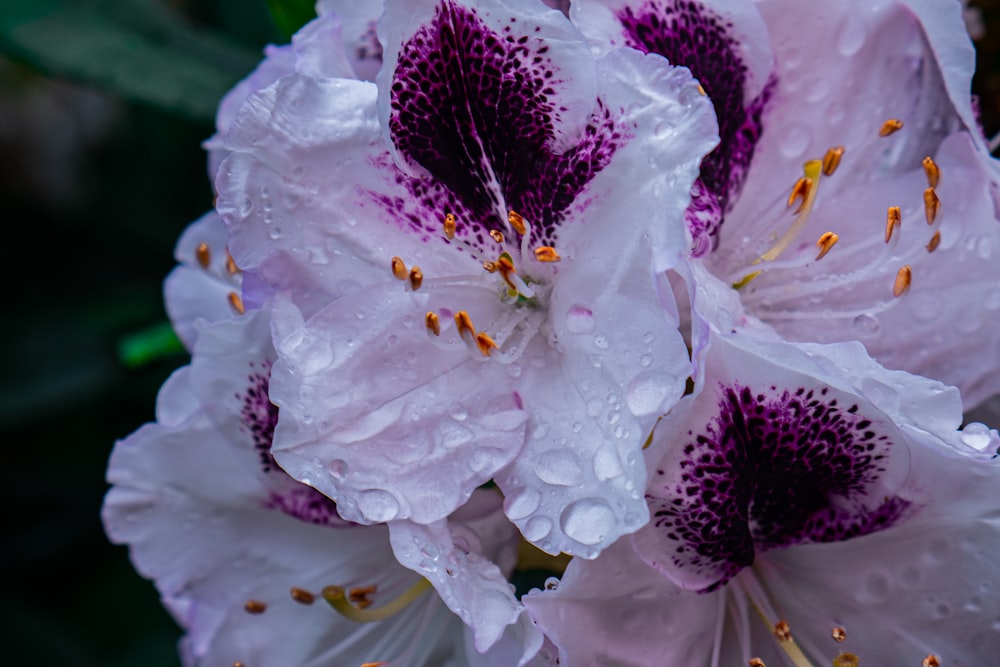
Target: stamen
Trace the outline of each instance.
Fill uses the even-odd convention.
[[[738,281],[732,283],[732,287],[737,290],[741,289],[747,285],[753,280],[763,273],[762,269],[751,273],[745,276]]]
[[[774,627],[773,633],[779,642],[788,642],[792,640],[792,637],[790,627],[787,622],[783,620],[779,620]]]
[[[455,313],[454,317],[459,335],[463,338],[475,336],[475,330],[468,312],[463,310]]]
[[[423,282],[423,274],[418,266],[413,266],[409,273],[409,281],[411,289],[414,291],[418,290],[421,286]]]
[[[231,667],[245,667],[243,662],[238,661],[236,661],[232,663]]]
[[[903,121],[895,118],[890,118],[884,122],[879,131],[879,137],[888,137],[903,128]]]
[[[455,215],[451,213],[446,213],[443,225],[445,236],[450,240],[454,238],[456,229],[456,219]]]
[[[511,296],[519,294],[526,298],[531,298],[535,295],[534,290],[529,287],[518,275],[514,267],[512,259],[508,253],[503,252],[496,262],[501,275],[511,290]]]
[[[535,258],[540,262],[557,262],[562,259],[555,249],[549,246],[540,246],[534,250]]]
[[[245,308],[241,298],[239,294],[235,292],[230,292],[228,295],[228,299],[231,306],[237,313],[241,315],[245,313]]]
[[[266,603],[254,599],[250,599],[245,602],[244,606],[245,612],[256,615],[264,613],[266,611],[267,607]]]
[[[893,236],[895,230],[901,227],[901,211],[899,206],[890,206],[887,210],[887,218],[885,230],[885,243],[889,243]]]
[[[858,667],[859,663],[859,658],[857,655],[849,653],[842,653],[833,659],[833,667]]]
[[[430,311],[426,313],[425,320],[425,324],[427,329],[436,336],[440,336],[440,323],[439,316],[435,313]]]
[[[292,587],[290,590],[290,594],[293,600],[301,604],[310,605],[314,603],[315,599],[315,595],[307,590],[296,587]]]
[[[490,230],[489,234],[494,241],[502,246],[505,242],[505,238],[501,231],[495,230]]]
[[[368,585],[370,586],[352,588],[349,592],[348,600],[360,609],[366,609],[374,603],[367,597],[377,592],[377,589],[375,585]]]
[[[418,598],[425,591],[432,586],[428,580],[421,578],[420,580],[395,599],[384,605],[375,609],[359,609],[348,602],[343,588],[336,586],[328,586],[323,589],[322,594],[327,603],[343,616],[356,622],[374,622],[383,620],[397,614]]]
[[[389,663],[382,661],[372,662],[361,663],[361,667],[383,667],[389,664]]]
[[[839,146],[828,149],[824,157],[822,163],[822,173],[826,176],[832,176],[836,170],[840,163],[845,150],[845,146]]]
[[[485,357],[490,357],[493,349],[499,349],[497,344],[489,335],[484,332],[480,332],[476,334],[476,343],[481,354]]]
[[[490,273],[494,273],[498,270],[498,266],[496,262],[490,261],[485,261],[482,265],[485,270]]]
[[[195,256],[198,263],[203,269],[207,269],[209,267],[211,258],[210,249],[207,243],[203,242],[196,247]]]
[[[818,189],[815,185],[820,177],[822,165],[821,160],[810,160],[803,165],[804,175],[809,183],[801,204],[797,210],[797,217],[792,225],[773,247],[760,257],[760,261],[771,261],[777,258],[791,243],[805,225],[812,207]]]
[[[910,265],[905,265],[898,270],[894,283],[893,290],[894,297],[900,297],[909,289],[912,278],[912,270]]]
[[[941,240],[941,235],[940,230],[936,230],[926,247],[928,252],[931,253],[935,251],[939,245]]]
[[[240,271],[234,260],[229,252],[227,247],[226,252],[226,270],[230,275],[234,275]]]
[[[523,216],[516,212],[517,211],[510,210],[508,214],[508,222],[515,230],[520,235],[525,235],[527,230]]]
[[[766,667],[766,666],[763,660],[755,657],[749,660],[749,667]]]
[[[933,186],[927,188],[924,192],[925,217],[928,225],[932,225],[937,215],[940,208],[940,201],[935,191]]]
[[[839,235],[829,231],[821,235],[816,244],[820,249],[820,253],[816,256],[816,260],[822,259],[833,247],[839,240]]]
[[[804,201],[812,185],[811,179],[804,177],[800,177],[793,186],[788,199],[788,207],[793,206],[796,201],[800,199]],[[801,211],[801,205],[800,207],[796,212]]]
[[[838,642],[842,642],[846,640],[846,632],[844,628],[840,627],[834,627],[831,632],[831,636],[834,640]]]
[[[391,260],[391,270],[393,275],[400,280],[406,280],[408,276],[407,269],[402,259],[395,255]]]
[[[940,667],[940,661],[934,654],[930,654],[922,660],[922,667]]]
[[[939,182],[940,176],[940,169],[929,155],[923,159],[922,163],[927,179],[929,187],[936,188]]]
[[[697,89],[700,95],[705,96],[707,96],[707,93],[703,86],[699,83],[697,85]]]

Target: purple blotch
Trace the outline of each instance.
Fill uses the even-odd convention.
[[[762,130],[761,117],[776,83],[773,77],[756,98],[748,101],[744,93],[749,72],[740,55],[739,42],[733,34],[733,25],[698,3],[681,0],[649,0],[636,9],[627,6],[618,16],[628,45],[644,52],[662,55],[675,65],[688,67],[701,84],[714,105],[719,123],[720,142],[717,148],[703,159],[699,179],[692,192],[693,200],[687,214],[687,223],[694,239],[693,256],[701,256],[717,247],[719,233],[725,215],[738,197]]]
[[[842,407],[825,389],[755,392],[746,387],[722,387],[717,416],[700,432],[690,431],[680,464],[680,480],[647,497],[656,527],[668,531],[669,538],[680,543],[669,557],[679,569],[712,574],[719,579],[704,592],[716,589],[752,563],[757,553],[806,542],[819,543],[841,541],[885,529],[901,518],[911,503],[896,496],[884,496],[872,509],[871,490],[885,471],[893,444],[871,420],[858,413],[858,406]]]

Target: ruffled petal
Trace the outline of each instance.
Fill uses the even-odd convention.
[[[321,17],[332,14],[339,18],[343,25],[342,33],[345,50],[356,79],[367,81],[373,81],[381,67],[383,58],[383,49],[376,32],[376,23],[383,10],[382,0],[368,0],[364,3],[351,0],[318,0],[317,11]]]

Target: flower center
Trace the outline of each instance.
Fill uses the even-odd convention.
[[[913,266],[924,253],[934,253],[941,241],[940,200],[935,191],[940,179],[940,169],[930,156],[921,161],[928,185],[919,195],[914,191],[912,201],[887,202],[884,234],[873,230],[881,228],[873,221],[871,233],[857,228],[816,230],[816,218],[843,218],[842,204],[830,203],[824,208],[820,194],[820,183],[835,176],[847,149],[842,146],[830,148],[822,159],[808,160],[786,199],[777,200],[744,224],[744,236],[708,259],[714,271],[741,292],[744,304],[766,320],[784,320],[823,317],[852,318],[869,317],[893,307],[909,289],[913,278]],[[857,151],[864,156],[903,128],[902,121],[892,118],[883,123],[877,137]],[[865,290],[871,280],[884,281],[883,296],[875,305],[861,299],[871,292]],[[927,224],[904,233],[904,222],[921,216]],[[814,243],[802,240],[810,227],[819,232]],[[843,189],[834,187],[833,197],[843,202]],[[791,223],[787,222],[788,211],[792,211]]]

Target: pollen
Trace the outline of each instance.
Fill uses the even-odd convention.
[[[748,661],[749,667],[767,667],[762,659],[756,657],[751,659]]]
[[[550,246],[540,246],[534,250],[535,258],[540,262],[557,262],[562,259],[555,249]]]
[[[422,272],[418,266],[413,266],[410,271],[408,276],[411,289],[414,291],[418,290],[422,286],[423,276]]]
[[[845,146],[839,146],[828,149],[822,161],[822,173],[826,176],[832,176],[838,167],[845,150]]]
[[[498,230],[490,230],[489,234],[494,241],[502,246],[505,242],[505,238],[503,234]]]
[[[433,312],[427,312],[425,318],[425,324],[427,329],[436,336],[440,336],[440,323],[439,316]]]
[[[834,640],[838,642],[842,642],[846,640],[846,632],[844,628],[839,626],[833,628],[831,632],[831,636]]]
[[[935,655],[930,654],[924,658],[922,662],[922,667],[940,667],[940,660]]]
[[[940,170],[933,159],[929,155],[923,159],[922,163],[929,187],[936,188],[940,179]]]
[[[828,231],[821,235],[815,245],[821,249],[816,257],[816,260],[822,259],[833,247],[839,240],[839,237],[836,233]]]
[[[394,256],[391,260],[391,270],[393,275],[400,280],[406,280],[408,276],[406,265],[400,257]]]
[[[903,121],[895,118],[890,118],[884,122],[880,128],[878,133],[880,137],[888,137],[903,128]]]
[[[241,298],[237,292],[233,291],[228,293],[228,300],[231,306],[237,313],[241,315],[245,313],[245,308]]]
[[[496,343],[489,335],[484,332],[478,332],[476,335],[476,344],[481,354],[485,357],[490,357],[493,349],[498,349],[498,345]]]
[[[490,261],[485,261],[481,264],[485,270],[490,273],[494,273],[498,270],[498,266],[496,262]]]
[[[227,272],[231,275],[237,274],[240,270],[236,264],[227,247],[226,252],[226,268]]]
[[[779,620],[774,627],[774,635],[778,640],[780,642],[788,642],[792,640],[792,636],[789,624],[783,620]]]
[[[527,231],[523,216],[511,209],[508,214],[508,221],[518,234],[523,236]]]
[[[908,290],[911,284],[912,276],[912,269],[910,265],[905,265],[898,270],[894,283],[893,290],[894,297],[900,297]]]
[[[366,609],[374,603],[368,597],[377,591],[377,587],[373,584],[368,586],[352,588],[348,593],[348,600],[353,604],[360,609]]]
[[[788,207],[792,207],[798,199],[802,199],[802,205],[804,205],[812,185],[812,179],[804,176],[798,179],[794,185],[789,196],[787,204]]]
[[[203,242],[196,247],[195,256],[198,263],[203,269],[207,269],[210,264],[211,256],[210,249],[207,243]]]
[[[244,607],[245,611],[248,613],[257,615],[265,612],[267,608],[266,603],[258,600],[250,599],[245,602]]]
[[[932,186],[925,189],[924,194],[925,217],[928,225],[932,225],[936,218],[940,208],[940,200],[936,194],[934,187]]]
[[[456,219],[455,215],[451,213],[446,213],[443,224],[444,235],[450,240],[454,238],[456,230]]]
[[[934,234],[931,238],[926,247],[928,252],[932,253],[936,250],[940,243],[941,239],[941,235],[940,230],[936,230]]]
[[[314,603],[315,599],[315,595],[312,593],[304,589],[296,587],[292,587],[290,590],[290,594],[293,600],[304,605],[310,605]]]
[[[840,653],[833,661],[833,667],[858,667],[859,663],[859,658],[857,655],[850,653]]]
[[[887,218],[885,230],[885,243],[889,243],[895,231],[901,227],[901,211],[899,206],[892,206],[887,208]]]
[[[705,96],[707,96],[707,93],[703,86],[699,83],[697,85],[697,89],[700,95]]]

